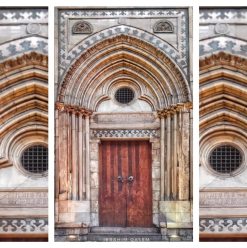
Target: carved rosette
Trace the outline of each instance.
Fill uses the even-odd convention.
[[[156,33],[173,33],[174,31],[174,26],[170,21],[166,20],[163,20],[156,22],[153,28],[153,32]]]
[[[93,33],[93,30],[92,26],[89,22],[85,21],[79,21],[75,23],[72,28],[72,33],[75,34],[89,34]]]

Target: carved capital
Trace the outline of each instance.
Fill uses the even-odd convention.
[[[185,111],[189,109],[192,109],[192,102],[187,102],[183,103],[179,103],[171,105],[168,107],[157,111],[157,113],[159,118],[166,118],[168,115],[177,113],[177,112],[181,111]]]
[[[91,116],[93,112],[90,110],[79,106],[73,105],[67,105],[65,104],[60,102],[56,102],[55,107],[57,110],[61,112],[66,111],[68,113],[74,114],[75,115],[79,115],[77,116],[81,115],[85,117],[88,116],[90,117]]]

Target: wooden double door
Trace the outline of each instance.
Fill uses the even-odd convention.
[[[100,226],[123,227],[152,227],[152,187],[151,164],[151,146],[149,141],[102,141],[99,147],[99,218]]]

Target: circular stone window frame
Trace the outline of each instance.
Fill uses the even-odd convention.
[[[133,104],[135,100],[139,97],[137,97],[137,93],[134,87],[128,86],[130,85],[123,85],[125,84],[122,85],[115,88],[112,94],[112,98],[113,98],[115,103],[118,105],[123,107],[124,106],[129,106]],[[122,89],[124,88],[128,88],[132,91],[134,95],[133,99],[129,102],[127,103],[123,103],[119,102],[116,98],[116,94],[118,90]]]
[[[212,146],[210,146],[209,150],[206,155],[206,165],[207,169],[212,175],[217,176],[223,178],[227,178],[236,176],[240,174],[246,169],[244,152],[242,148],[238,145],[234,143],[230,142],[219,142]],[[213,151],[218,147],[224,146],[222,145],[227,145],[231,146],[235,148],[240,152],[242,159],[242,161],[240,165],[239,164],[239,168],[230,173],[222,173],[217,171],[213,169],[210,163],[210,157]]]
[[[49,149],[48,152],[48,170],[42,173],[34,173],[27,170],[26,170],[22,164],[21,159],[24,152],[29,148],[33,146],[38,146],[38,145],[46,147],[48,150],[48,145],[47,143],[39,142],[33,142],[35,143],[30,143],[22,147],[17,156],[18,156],[17,160],[15,161],[15,165],[19,172],[20,172],[25,176],[31,178],[41,178],[48,177],[49,165]]]

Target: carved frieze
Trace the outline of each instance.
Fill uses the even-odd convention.
[[[32,208],[47,208],[48,206],[48,193],[46,192],[0,192],[0,207],[3,208],[15,208],[19,207]]]
[[[247,218],[200,218],[200,232],[207,233],[212,233],[210,234],[217,233],[247,233]]]
[[[225,207],[223,208],[242,207],[247,207],[247,192],[200,192],[200,207],[205,208],[220,208]]]
[[[18,234],[23,233],[37,233],[35,234],[44,233],[48,233],[48,218],[26,218],[28,219],[22,218],[0,218],[0,233],[14,233]]]
[[[146,138],[159,137],[159,131],[157,130],[144,130],[146,129],[141,130],[137,129],[132,129],[134,130],[92,130],[91,135],[92,137],[99,138],[121,138],[119,137],[126,138]]]

